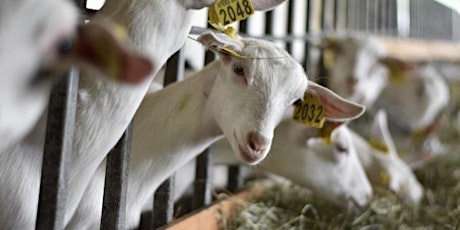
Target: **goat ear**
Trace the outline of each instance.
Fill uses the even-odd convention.
[[[378,61],[379,63],[385,66],[389,69],[389,79],[391,82],[395,82],[395,83],[403,81],[407,79],[408,75],[415,71],[419,68],[419,65],[401,60],[397,58],[389,57],[383,57],[385,58],[380,58]]]
[[[342,122],[355,119],[361,116],[365,112],[365,108],[364,106],[345,99],[336,94],[330,90],[311,81],[308,81],[308,85],[305,94],[310,94],[319,98],[323,104],[324,110],[324,116],[326,120],[337,121],[342,121]]]
[[[375,116],[374,119],[373,123],[371,127],[370,140],[370,142],[376,143],[380,143],[380,145],[384,145],[388,151],[389,154],[397,154],[395,145],[388,128],[387,115],[385,111],[383,110],[379,110]]]
[[[316,45],[316,48],[323,50],[329,50],[336,54],[341,52],[341,48],[342,50],[340,43],[337,39],[338,38],[331,37],[327,37],[323,39]]]
[[[284,2],[287,0],[252,0],[252,3],[256,11],[267,11],[272,9]]]
[[[197,40],[205,46],[211,50],[218,53],[219,57],[224,63],[229,61],[231,56],[236,56],[240,55],[244,45],[240,40],[236,39],[230,37],[225,34],[221,33],[205,32],[199,36]]]
[[[83,24],[78,27],[76,40],[70,58],[80,64],[86,65],[99,71],[105,75],[118,81],[129,83],[139,83],[151,73],[153,69],[153,65],[149,59],[133,52],[127,48],[123,40],[127,37],[125,31],[117,25],[105,19],[94,19],[91,23]]]

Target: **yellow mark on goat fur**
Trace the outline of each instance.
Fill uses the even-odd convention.
[[[390,178],[387,172],[381,171],[379,177],[380,175],[380,181],[381,183],[384,187],[388,187],[390,180]]]
[[[187,105],[190,99],[190,95],[184,95],[182,99],[179,101],[178,106],[178,110],[179,112],[183,110]]]
[[[387,154],[389,153],[389,149],[387,145],[381,141],[379,140],[369,140],[368,142],[369,144],[372,148],[384,153]]]

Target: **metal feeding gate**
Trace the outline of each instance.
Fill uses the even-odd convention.
[[[289,0],[286,9],[278,9],[265,13],[264,38],[278,42],[283,42],[287,51],[292,54],[299,43],[302,48],[300,61],[310,77],[315,76],[327,76],[323,63],[323,54],[309,43],[310,36],[345,32],[349,33],[360,32],[391,36],[406,36],[429,39],[443,39],[450,40],[460,38],[459,27],[460,15],[434,1],[426,0],[407,0],[403,1],[391,0]],[[78,68],[72,68],[66,76],[61,79],[52,92],[49,106],[47,130],[36,229],[56,230],[64,228],[65,200],[66,188],[66,167],[72,146],[79,76]],[[131,140],[132,123],[121,139],[108,155],[101,225],[101,229],[126,229],[125,217],[126,211],[127,176],[129,172],[129,155]],[[154,197],[153,214],[142,214],[140,229],[153,229],[165,225],[173,219],[173,177],[164,182],[159,188]],[[198,209],[210,204],[212,200],[210,179],[212,156],[210,147],[197,157],[196,180],[194,186],[194,198],[193,209]],[[166,63],[165,86],[183,78],[185,62],[183,50],[179,50]],[[239,174],[240,166],[229,166],[228,190],[234,191],[242,186],[242,180]],[[275,23],[279,14],[286,14],[285,36],[274,36]],[[294,31],[299,22],[299,13],[307,16],[303,24],[303,36],[295,35]],[[249,19],[239,23],[240,35],[250,34]],[[77,1],[77,5],[88,14],[95,13],[86,9],[86,0]],[[208,51],[205,56],[205,65],[215,59],[214,53]],[[404,1],[409,7],[405,10],[397,4]],[[321,84],[327,85],[327,78],[321,78]],[[299,12],[299,2],[302,8]],[[318,55],[314,56],[315,51]]]

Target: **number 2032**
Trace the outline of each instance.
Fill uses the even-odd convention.
[[[321,119],[323,111],[323,106],[316,106],[313,104],[304,103],[300,103],[295,106],[294,118],[295,120],[299,120],[299,119],[304,121],[307,120],[308,122],[317,123],[321,122]]]
[[[245,18],[245,15],[250,15],[254,12],[253,11],[249,4],[248,0],[242,0],[243,6],[241,6],[240,2],[237,2],[235,10],[232,6],[233,5],[228,5],[225,9],[221,9],[219,12],[220,15],[223,16],[224,22],[224,24],[229,24],[237,20],[237,16],[241,16],[238,18]]]

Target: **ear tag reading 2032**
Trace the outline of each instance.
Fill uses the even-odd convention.
[[[318,97],[311,95],[306,95],[303,100],[300,100],[294,104],[295,108],[294,109],[293,118],[292,118],[295,122],[316,128],[322,128],[325,120],[324,115],[324,109],[323,105],[321,101]]]

